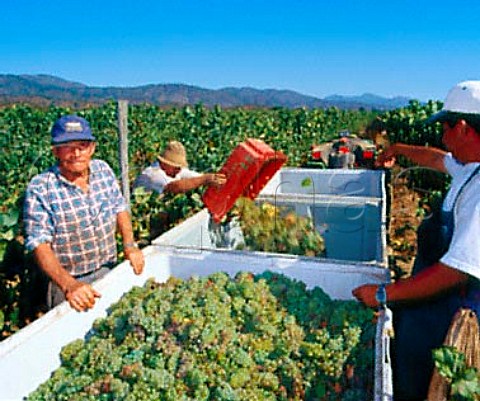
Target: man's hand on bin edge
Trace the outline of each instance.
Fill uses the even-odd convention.
[[[351,292],[357,299],[368,307],[375,308],[379,306],[376,296],[377,292],[379,286],[375,284],[367,284],[356,288]]]
[[[94,289],[91,285],[75,280],[65,291],[65,296],[71,307],[78,311],[78,312],[85,311],[92,308],[95,304],[95,298],[100,298],[101,294]]]
[[[129,260],[135,274],[139,275],[143,272],[145,264],[144,256],[142,251],[136,246],[134,247],[129,247],[125,248],[125,255],[128,260]]]

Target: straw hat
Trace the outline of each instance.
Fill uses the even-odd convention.
[[[175,141],[170,141],[161,155],[158,156],[158,160],[171,166],[180,168],[189,166],[186,159],[186,152],[184,147],[181,142]]]

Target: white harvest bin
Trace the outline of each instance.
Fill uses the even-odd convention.
[[[386,233],[386,214],[384,201],[380,198],[345,196],[325,195],[282,194],[277,196],[261,195],[256,199],[258,203],[267,202],[283,209],[294,211],[297,215],[311,218],[316,229],[323,237],[325,241],[326,258],[375,263],[387,266]]]
[[[274,198],[261,195],[257,199],[257,203],[267,202],[279,207],[294,211],[298,215],[311,218],[317,231],[324,237],[326,252],[325,259],[338,260],[361,263],[387,267],[386,233],[386,220],[382,201],[377,198],[325,196],[297,195],[279,195]],[[243,235],[238,224],[231,224],[224,226],[215,224],[206,208],[198,213],[161,235],[151,242],[155,245],[172,246],[203,249],[216,249],[220,248],[233,249],[238,245],[243,243]]]
[[[381,170],[349,169],[322,169],[300,168],[283,168],[277,171],[260,193],[260,195],[272,196],[290,194],[321,195],[353,196],[370,197],[385,199],[385,173]]]
[[[103,278],[95,282],[94,286],[102,295],[93,309],[84,313],[77,313],[65,303],[60,305],[15,334],[0,343],[0,401],[20,401],[50,377],[52,371],[60,366],[59,354],[62,347],[68,343],[85,335],[96,318],[105,316],[108,307],[134,286],[142,286],[148,278],[152,277],[159,282],[164,282],[171,276],[187,279],[193,275],[202,276],[221,271],[234,275],[240,271],[249,271],[255,274],[268,270],[281,273],[304,282],[309,288],[319,286],[334,299],[352,299],[351,290],[364,283],[384,283],[389,281],[389,274],[387,269],[377,267],[316,260],[312,258],[302,258],[261,253],[250,253],[226,251],[211,251],[150,246],[143,251],[146,259],[145,271],[139,276],[134,275],[128,261],[119,265]],[[388,352],[389,339],[385,333],[383,314],[377,323],[375,378],[375,401],[392,401],[391,367]]]
[[[267,202],[294,212],[298,215],[311,218],[318,232],[324,237],[326,250],[325,258],[330,259],[379,265],[384,267],[388,265],[386,237],[387,227],[387,218],[386,214],[387,202],[385,186],[385,173],[379,170],[281,168],[272,178],[256,198],[257,203]],[[220,248],[233,249],[244,241],[238,225],[232,224],[224,226],[215,224],[205,209],[204,210],[153,240],[153,244],[182,247],[191,247],[203,249],[215,249]]]

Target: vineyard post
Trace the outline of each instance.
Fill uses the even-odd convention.
[[[121,177],[122,191],[125,199],[130,205],[130,194],[128,174],[128,100],[118,100],[118,116],[119,138],[119,155],[120,161]]]

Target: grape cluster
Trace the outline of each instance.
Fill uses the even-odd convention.
[[[300,216],[284,208],[277,207],[267,202],[258,205],[252,200],[247,198],[241,197],[236,202],[231,215],[238,217],[245,241],[245,246],[248,250],[291,254],[303,256],[323,256],[325,253],[325,248],[324,239],[315,228],[310,218]]]
[[[188,280],[172,278],[162,285],[150,280],[142,287],[136,287],[111,306],[107,317],[97,319],[86,337],[72,342],[61,350],[61,365],[46,382],[27,397],[28,401],[121,400],[143,401],[172,400],[258,401],[273,400],[367,400],[372,398],[374,329],[372,312],[355,302],[331,300],[319,287],[308,291],[304,284],[281,275],[269,272],[255,276],[246,272],[238,273],[234,279],[221,272],[205,277],[193,277]]]

